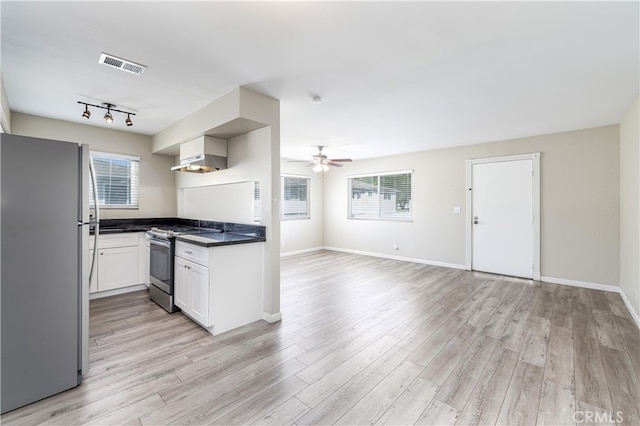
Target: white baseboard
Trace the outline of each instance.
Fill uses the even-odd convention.
[[[618,286],[588,282],[558,278],[545,276],[541,276],[540,281],[576,287],[580,287],[585,288],[619,293],[620,289]]]
[[[281,257],[291,256],[301,254],[322,250],[327,250],[369,256],[416,263],[438,266],[456,269],[469,270],[467,265],[450,263],[423,259],[389,255],[379,253],[333,247],[326,246],[324,247],[317,247],[291,252],[281,253]],[[603,284],[545,276],[541,276],[540,281],[558,284],[604,291],[618,293],[620,294],[627,308],[634,320],[639,329],[640,327],[640,318],[639,314],[635,312],[629,300],[620,287],[613,285]],[[281,320],[281,313],[273,315],[263,313],[263,319],[269,322],[276,322]]]
[[[640,329],[640,316],[635,311],[633,308],[631,303],[624,292],[623,292],[621,288],[619,292],[627,308],[635,322],[638,328]]]
[[[282,316],[281,312],[279,312],[275,314],[269,314],[265,312],[263,312],[262,319],[270,323],[274,323],[282,320]]]
[[[281,251],[280,257],[286,257],[291,256],[308,253],[325,249],[324,247],[315,247],[311,248],[288,252],[284,252],[283,254]]]
[[[466,265],[449,263],[437,261],[433,261],[424,259],[407,257],[399,256],[389,255],[378,253],[332,247],[324,247],[324,249],[332,251],[344,252],[354,254],[376,257],[408,262],[424,264],[435,266],[439,266],[443,267],[466,270],[467,269]]]
[[[640,329],[640,316],[636,313],[627,297],[620,287],[612,285],[594,283],[572,280],[542,276],[541,281],[558,284],[576,287],[580,287],[611,292],[620,294],[630,314],[634,320],[638,328]]]
[[[116,295],[128,293],[148,289],[147,285],[143,284],[139,284],[133,286],[116,289],[104,291],[103,292],[91,293],[89,297],[90,300],[102,298]]]

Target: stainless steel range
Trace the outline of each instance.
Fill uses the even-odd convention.
[[[147,239],[150,243],[150,250],[149,257],[150,267],[149,280],[151,284],[149,288],[150,298],[169,313],[178,312],[180,309],[174,305],[174,268],[175,238],[179,235],[199,232],[201,228],[184,226],[169,226],[160,228],[153,228],[147,232]]]

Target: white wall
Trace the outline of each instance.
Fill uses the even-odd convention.
[[[541,152],[541,271],[543,276],[582,283],[619,286],[619,195],[619,125],[455,148],[422,152],[383,158],[356,161],[340,169],[333,169],[324,176],[324,246],[410,259],[443,265],[465,267],[465,228],[465,161],[469,159],[537,152]],[[404,170],[413,169],[413,222],[396,222],[347,220],[347,179],[348,175]],[[460,214],[452,213],[455,206],[463,207]]]
[[[176,216],[176,198],[174,172],[170,170],[174,161],[173,157],[161,155],[152,154],[151,137],[144,135],[51,119],[13,112],[12,117],[12,134],[89,144],[92,150],[131,155],[141,157],[140,170],[139,209],[101,209],[101,219],[171,217]]]
[[[620,286],[625,298],[635,314],[636,320],[640,326],[640,193],[640,121],[639,97],[635,101],[625,115],[620,125],[620,276]]]
[[[323,174],[313,172],[310,167],[306,167],[303,163],[296,163],[281,161],[281,173],[309,177],[311,185],[310,188],[310,219],[281,220],[281,255],[290,255],[311,250],[322,248],[324,245],[323,235],[324,229],[324,213]]]
[[[228,222],[254,224],[254,181],[249,182],[227,183],[198,187],[185,188],[178,191],[178,215],[185,218],[205,220],[214,220],[222,222]]]

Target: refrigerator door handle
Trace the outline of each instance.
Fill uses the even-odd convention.
[[[91,178],[93,190],[94,207],[95,215],[94,239],[93,254],[89,276],[89,282],[91,282],[96,266],[97,262],[98,250],[97,250],[99,234],[100,212],[98,205],[98,191],[97,180],[94,166],[92,158],[90,156],[89,161],[89,170]]]

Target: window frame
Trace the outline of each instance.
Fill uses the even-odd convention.
[[[297,220],[307,220],[311,219],[311,200],[310,202],[311,194],[311,176],[288,174],[281,174],[280,185],[281,190],[282,198],[280,209],[280,220],[284,221]],[[285,201],[285,178],[302,179],[306,180],[306,210],[305,214],[293,215],[285,216],[284,212],[286,199]]]
[[[414,169],[404,170],[385,172],[351,175],[347,177],[347,219],[350,220],[377,221],[400,222],[413,222],[413,175]],[[380,200],[384,195],[380,189],[381,187],[381,178],[385,176],[406,175],[410,175],[410,206],[407,217],[385,217],[381,215],[381,207]],[[373,177],[377,178],[378,204],[378,209],[377,216],[358,217],[353,215],[352,206],[353,197],[352,188],[353,179],[362,178],[366,177]],[[355,194],[358,195],[358,199],[361,199],[361,194]],[[373,190],[368,192],[372,194]]]
[[[128,183],[127,188],[131,195],[131,203],[127,204],[98,204],[98,208],[103,209],[114,209],[135,210],[139,209],[140,169],[141,158],[137,156],[100,151],[90,150],[90,158],[95,167],[95,159],[101,159],[110,161],[115,160],[125,161],[129,162],[128,166],[131,174]],[[95,208],[95,200],[93,192],[93,185],[90,185],[90,208]],[[98,170],[95,170],[97,179],[98,174]],[[114,176],[110,173],[109,177]]]

